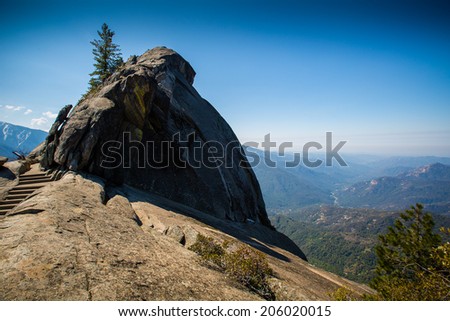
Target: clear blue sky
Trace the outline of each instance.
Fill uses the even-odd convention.
[[[90,41],[97,37],[96,32],[104,21],[117,33],[113,40],[121,46],[124,59],[158,45],[164,45],[176,50],[191,63],[197,73],[194,85],[203,97],[209,100],[230,124],[242,142],[259,141],[269,132],[276,141],[293,141],[297,147],[313,139],[324,144],[326,131],[332,131],[335,138],[349,141],[341,151],[353,153],[450,156],[450,6],[447,1],[153,1],[0,1],[0,120],[48,130],[54,116],[64,104],[75,104],[86,89],[93,62]]]

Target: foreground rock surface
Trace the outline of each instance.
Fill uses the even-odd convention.
[[[67,169],[88,171],[117,183],[125,183],[144,189],[218,217],[244,223],[248,219],[270,227],[259,185],[251,168],[244,168],[247,160],[235,134],[213,106],[203,99],[193,87],[195,72],[188,62],[175,52],[164,47],[158,47],[128,61],[121,70],[112,75],[101,89],[76,105],[67,120],[71,105],[63,108],[49,134],[42,156],[41,164],[46,168],[60,166]],[[203,149],[200,155],[200,146],[212,147]]]
[[[187,249],[199,233],[214,237],[218,242],[228,240],[247,243],[267,254],[270,264],[276,275],[271,281],[279,300],[320,300],[329,299],[327,293],[343,285],[362,294],[367,288],[316,268],[298,257],[301,253],[292,242],[275,231],[265,227],[221,220],[174,202],[127,186],[105,188],[102,180],[97,177],[68,173],[60,181],[54,182],[36,192],[33,196],[22,203],[9,215],[0,219],[0,300],[259,300],[259,297],[226,278],[223,274],[203,266],[195,254]],[[181,211],[192,216],[181,215]]]

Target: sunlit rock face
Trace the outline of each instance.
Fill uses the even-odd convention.
[[[115,73],[109,78],[99,91],[91,94],[72,109],[67,120],[60,120],[51,136],[47,140],[48,147],[41,163],[46,167],[60,167],[68,169],[86,171],[99,175],[116,184],[128,184],[157,194],[220,218],[243,222],[254,222],[270,226],[259,185],[252,170],[248,165],[241,145],[230,127],[213,106],[200,96],[193,86],[195,72],[188,62],[173,50],[158,46],[139,57],[132,57]]]

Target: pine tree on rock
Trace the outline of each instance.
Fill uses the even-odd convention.
[[[98,36],[101,38],[90,42],[94,46],[93,53],[95,62],[94,64],[95,70],[89,75],[92,77],[89,82],[90,90],[95,89],[105,81],[123,62],[120,51],[119,46],[113,42],[113,37],[116,33],[110,29],[105,22],[102,26],[101,32],[97,30]]]
[[[379,244],[374,248],[377,258],[376,277],[372,280],[371,284],[378,292],[382,300],[445,300],[449,298],[450,292],[449,267],[446,262],[449,260],[447,251],[449,244],[441,244],[441,236],[433,232],[434,222],[431,214],[423,212],[423,207],[420,203],[400,214],[400,218],[395,221],[394,225],[389,228],[387,233],[379,236]]]

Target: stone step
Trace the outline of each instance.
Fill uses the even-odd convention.
[[[41,175],[37,176],[27,177],[19,176],[19,182],[22,181],[27,181],[31,180],[47,178],[51,178],[50,176],[44,175]]]
[[[28,194],[21,194],[17,195],[8,195],[5,200],[22,200],[26,198],[26,197],[30,195]]]
[[[18,204],[18,203],[16,204],[0,204],[0,210],[9,210],[17,206]]]
[[[47,175],[46,173],[38,173],[40,174],[26,175],[20,175],[19,178],[26,179],[38,178],[45,177],[51,177],[51,175]]]
[[[10,190],[7,195],[6,199],[0,202],[0,216],[5,215],[14,208],[22,202],[36,190],[45,186],[49,183],[53,181],[52,176],[44,172],[40,172],[35,170],[30,172],[26,173],[19,176],[19,184]]]
[[[34,173],[29,173],[21,174],[20,177],[35,177],[44,175],[48,175],[47,174],[46,172],[36,172]]]
[[[24,194],[28,195],[34,192],[37,188],[26,188],[28,189],[17,190],[13,189],[8,192],[8,195],[15,195]]]
[[[16,205],[21,202],[22,202],[25,197],[22,199],[6,199],[0,202],[0,205],[5,205],[16,204]]]
[[[13,200],[24,199],[31,195],[33,193],[27,193],[25,194],[21,194],[9,195],[4,199],[7,200]]]
[[[47,183],[43,182],[45,183],[30,184],[26,184],[22,186],[17,186],[13,188],[10,192],[13,191],[18,191],[31,190],[31,189],[35,190],[39,188],[43,187],[47,185]]]
[[[43,178],[41,179],[37,179],[22,181],[21,182],[19,178],[19,186],[24,185],[40,183],[43,183],[52,182],[52,179],[50,178]]]
[[[28,177],[40,175],[47,175],[47,172],[37,171],[33,172],[27,172],[23,174],[19,175],[21,176]]]

